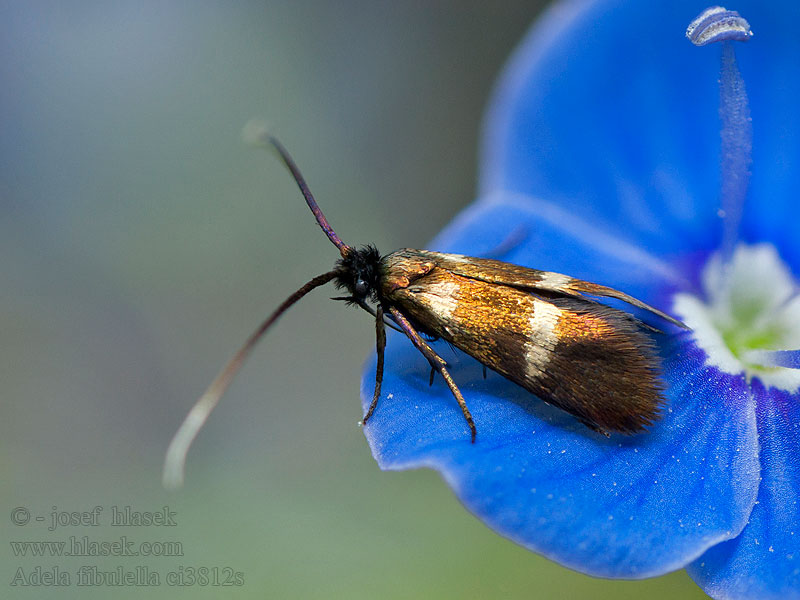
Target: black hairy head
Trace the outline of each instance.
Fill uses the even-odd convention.
[[[382,258],[380,253],[372,244],[356,249],[352,249],[345,257],[338,261],[337,266],[342,273],[335,278],[335,284],[338,288],[347,290],[355,300],[368,300],[377,301],[377,292],[379,284],[380,268]]]

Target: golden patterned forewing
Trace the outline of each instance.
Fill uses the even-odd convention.
[[[418,276],[410,278],[408,285],[394,287],[385,298],[400,309],[422,331],[444,339],[542,399],[572,414],[594,429],[635,432],[650,424],[657,418],[662,399],[657,360],[651,340],[624,312],[582,299],[561,296],[544,290],[538,293],[463,275],[443,267],[437,260],[434,269],[421,268]],[[403,266],[404,277],[415,270],[413,262],[401,257],[395,257]],[[433,257],[419,257],[421,265]]]
[[[609,287],[588,282],[558,273],[536,270],[496,260],[419,250],[406,249],[399,252],[411,259],[432,263],[455,274],[475,280],[515,287],[520,289],[548,291],[574,297],[582,298],[584,294],[618,299],[638,308],[649,312],[682,328],[687,328],[685,324],[663,312],[627,294]]]

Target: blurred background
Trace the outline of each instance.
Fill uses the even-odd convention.
[[[374,324],[365,314],[329,301],[333,288],[316,292],[286,315],[247,364],[191,450],[185,489],[169,494],[159,485],[164,450],[187,410],[253,328],[295,288],[333,265],[337,253],[316,226],[288,173],[271,154],[242,145],[240,128],[255,115],[266,119],[295,156],[333,226],[348,244],[374,243],[385,252],[402,246],[423,247],[474,195],[480,123],[495,77],[545,3],[536,1],[336,2],[301,0],[250,2],[0,1],[0,298],[2,403],[0,407],[0,545],[1,597],[57,598],[638,598],[704,597],[684,573],[644,582],[605,582],[574,573],[501,539],[466,512],[434,472],[380,473],[360,430],[359,378],[364,359],[374,346]],[[59,557],[15,555],[11,541],[68,541],[70,536],[91,541],[180,542],[183,557]],[[148,569],[160,576],[160,586],[77,586],[76,570],[85,564],[101,571]],[[176,513],[174,527],[110,527],[113,508]],[[103,506],[97,525],[51,527],[51,513],[89,511]],[[36,567],[69,573],[70,587],[23,587],[17,575],[35,584]],[[241,574],[244,585],[223,588],[190,580],[189,568],[217,568],[217,584]],[[31,522],[14,526],[9,516],[16,506],[29,510]],[[168,571],[186,575],[177,586],[166,585]]]

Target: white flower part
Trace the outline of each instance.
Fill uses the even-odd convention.
[[[702,283],[705,299],[686,293],[677,294],[674,300],[674,311],[691,328],[696,343],[707,355],[706,363],[730,374],[744,374],[748,380],[756,378],[766,385],[793,392],[800,390],[800,370],[762,365],[754,361],[761,350],[795,350],[800,348],[800,298],[793,275],[772,244],[738,245],[730,263],[724,265],[718,255],[713,256],[702,271]]]
[[[731,11],[719,6],[713,6],[702,12],[696,19],[691,22],[686,31],[686,35],[695,46],[702,46],[715,42],[731,40],[746,41],[753,35],[748,22],[735,11]]]

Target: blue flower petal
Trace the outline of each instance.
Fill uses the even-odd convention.
[[[680,568],[716,543],[736,536],[745,524],[755,498],[759,478],[754,411],[743,380],[703,367],[704,355],[685,342],[665,342],[665,379],[673,384],[668,391],[669,405],[663,419],[647,433],[634,436],[613,435],[610,439],[589,430],[562,411],[549,407],[521,388],[492,373],[484,381],[480,364],[463,354],[439,347],[473,414],[478,432],[477,442],[471,445],[469,432],[459,408],[441,379],[428,386],[428,364],[400,334],[390,336],[386,359],[390,369],[384,378],[384,395],[365,431],[376,460],[383,469],[433,468],[441,472],[464,505],[495,530],[526,547],[570,567],[592,575],[636,578],[656,575]],[[372,360],[361,383],[365,410],[370,401],[375,365]]]
[[[481,190],[484,194],[502,188],[559,201],[627,241],[642,243],[656,254],[680,250],[708,250],[717,248],[722,230],[716,213],[719,205],[719,165],[718,98],[719,48],[696,48],[683,37],[686,26],[703,6],[688,0],[639,1],[558,2],[536,26],[513,58],[500,82],[486,122]],[[792,241],[800,232],[800,225],[785,223],[786,208],[800,190],[800,151],[794,134],[800,126],[796,105],[800,97],[800,38],[795,34],[800,10],[798,3],[743,0],[734,7],[754,25],[754,42],[736,49],[750,96],[754,127],[754,163],[750,202],[745,213],[745,237],[753,241],[774,237]]]
[[[753,162],[749,201],[745,209],[743,233],[748,241],[769,241],[775,244],[782,258],[792,266],[795,273],[800,273],[800,219],[794,218],[797,212],[797,199],[800,195],[800,111],[796,110],[800,102],[800,36],[797,29],[800,18],[800,3],[785,1],[760,3],[747,9],[754,14],[747,19],[757,28],[752,42],[738,52],[738,58],[747,87],[753,121]]]
[[[800,394],[764,388],[756,379],[752,384],[757,403],[757,419],[761,449],[762,479],[759,490],[757,503],[753,509],[748,526],[738,538],[712,548],[688,568],[690,575],[714,598],[740,598],[779,599],[800,598],[800,502],[798,498],[800,487]]]
[[[719,241],[707,233],[718,228],[718,124],[716,120],[718,53],[700,51],[685,39],[684,30],[698,10],[687,2],[608,2],[559,2],[534,28],[512,60],[499,85],[487,119],[483,153],[482,192],[507,189],[564,201],[590,220],[600,222],[623,237],[634,235],[656,252],[687,246],[705,248]]]

